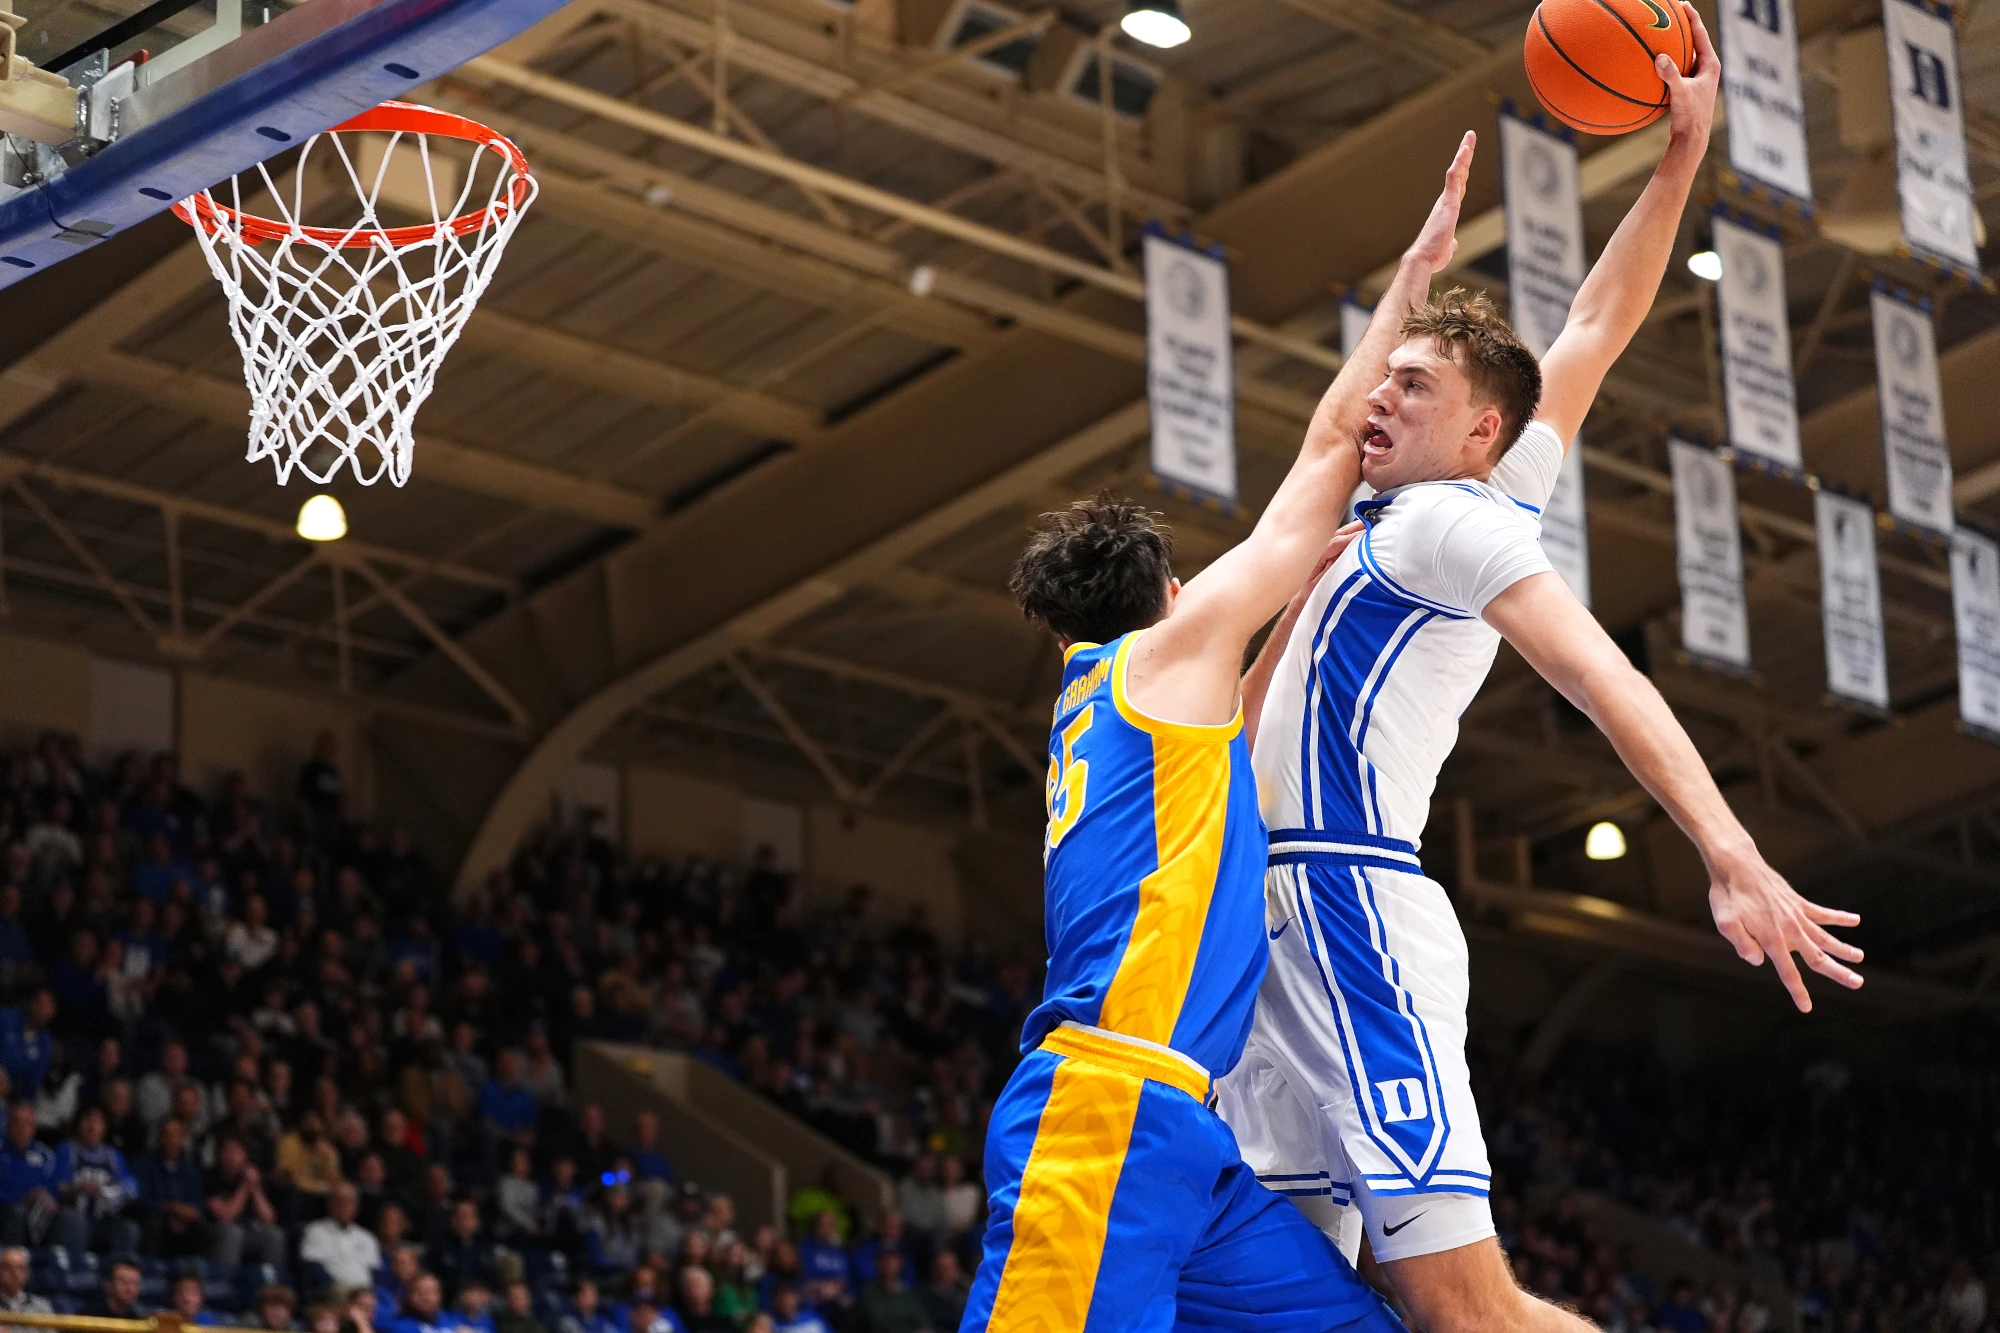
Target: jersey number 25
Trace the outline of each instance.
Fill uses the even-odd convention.
[[[1076,757],[1075,748],[1093,723],[1095,702],[1083,708],[1061,733],[1062,754],[1051,755],[1046,787],[1048,819],[1047,832],[1047,849],[1052,852],[1079,820],[1085,805],[1089,765],[1088,760]]]

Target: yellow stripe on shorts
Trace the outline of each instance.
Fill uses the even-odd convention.
[[[1056,1069],[1025,1170],[1013,1214],[1013,1236],[987,1325],[988,1333],[1083,1333],[1104,1249],[1111,1207],[1129,1144],[1144,1080],[1065,1058]]]

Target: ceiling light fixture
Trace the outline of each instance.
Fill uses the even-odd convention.
[[[1122,31],[1135,40],[1155,48],[1167,49],[1179,46],[1191,39],[1192,31],[1182,15],[1178,0],[1133,0],[1120,23]]]
[[[299,510],[296,525],[297,534],[308,541],[327,542],[339,540],[347,535],[348,526],[343,507],[335,497],[329,494],[320,494],[308,498]]]
[[[1723,272],[1723,262],[1719,253],[1712,249],[1702,249],[1691,254],[1687,262],[1688,268],[1696,277],[1709,282],[1719,281]]]
[[[1615,823],[1604,821],[1591,826],[1586,838],[1585,853],[1588,858],[1595,861],[1609,861],[1623,858],[1627,853],[1627,842],[1621,828]]]

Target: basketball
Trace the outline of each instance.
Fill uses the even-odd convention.
[[[1542,106],[1554,117],[1575,130],[1598,135],[1621,135],[1653,122],[1668,108],[1668,92],[1652,65],[1657,54],[1667,54],[1685,75],[1693,61],[1693,38],[1680,0],[1542,0],[1528,23],[1524,54],[1528,78]]]

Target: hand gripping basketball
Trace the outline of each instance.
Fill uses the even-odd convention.
[[[1529,21],[1523,53],[1530,83],[1546,112],[1576,130],[1599,135],[1620,135],[1650,123],[1669,110],[1670,90],[1655,61],[1663,55],[1683,77],[1694,70],[1698,22],[1682,0],[1542,0]]]

